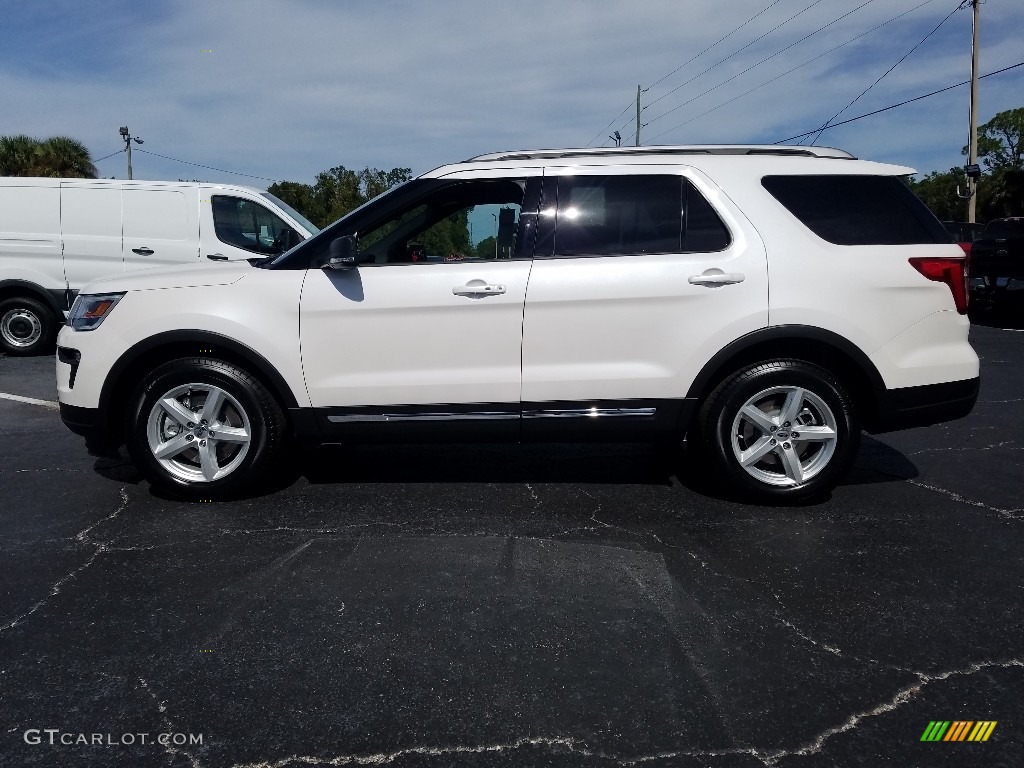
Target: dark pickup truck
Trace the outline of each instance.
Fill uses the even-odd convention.
[[[971,301],[979,310],[1002,308],[1009,308],[1011,303],[1024,307],[1024,217],[991,220],[973,243],[970,255],[970,271]]]

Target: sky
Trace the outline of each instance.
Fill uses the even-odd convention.
[[[955,0],[524,0],[515,3],[489,0],[241,0],[142,2],[115,0],[0,0],[0,135],[71,136],[86,143],[103,177],[127,178],[127,163],[122,148],[120,125],[145,141],[133,151],[134,178],[235,182],[263,188],[277,179],[313,183],[316,173],[334,167],[410,168],[414,174],[476,155],[500,150],[608,145],[616,128],[627,145],[634,141],[636,89],[644,87],[641,138],[643,144],[771,143],[816,129],[845,107],[838,121],[863,114],[970,79],[971,13]],[[816,143],[846,149],[857,156],[932,171],[963,165],[969,125],[969,86],[962,87],[826,131]],[[980,7],[980,73],[1024,63],[1024,1],[986,0]],[[980,81],[979,122],[1024,103],[1024,66]],[[851,106],[847,105],[906,55],[906,59]]]

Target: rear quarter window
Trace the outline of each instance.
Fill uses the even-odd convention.
[[[813,175],[783,176],[765,176],[762,180],[763,187],[809,229],[824,240],[839,245],[890,245],[950,243],[951,236],[931,212],[898,177],[858,175]]]

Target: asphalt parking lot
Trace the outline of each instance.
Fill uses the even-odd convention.
[[[124,457],[91,457],[56,415],[51,359],[0,359],[0,392],[45,402],[0,401],[0,766],[288,767],[309,765],[472,766],[1008,766],[1024,764],[1024,560],[1019,537],[1024,529],[1024,332],[976,325],[971,337],[984,362],[981,400],[969,419],[865,440],[854,473],[826,502],[795,508],[748,507],[707,495],[676,458],[641,446],[424,446],[333,448],[318,452],[303,475],[273,495],[228,503],[187,504],[153,495]],[[986,743],[920,741],[931,721],[996,721]]]

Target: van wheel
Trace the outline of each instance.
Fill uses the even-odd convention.
[[[803,361],[781,360],[759,364],[737,372],[721,383],[706,400],[699,413],[698,420],[702,451],[720,480],[750,500],[767,503],[794,502],[824,495],[836,486],[852,465],[858,451],[860,431],[854,404],[840,383],[827,370]]]
[[[14,356],[25,356],[46,353],[52,350],[58,330],[58,324],[53,312],[45,305],[36,299],[25,297],[15,297],[0,301],[0,347],[8,354]]]
[[[128,450],[136,466],[151,484],[177,496],[197,500],[259,491],[270,473],[284,441],[285,418],[279,405],[262,383],[240,368],[220,360],[198,357],[172,361],[156,369],[142,383],[135,393],[128,430]]]

